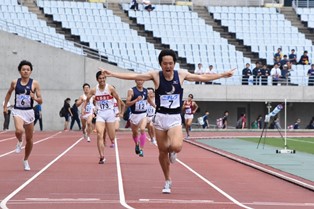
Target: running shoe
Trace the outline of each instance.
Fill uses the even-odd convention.
[[[26,171],[30,171],[31,170],[29,165],[28,160],[24,160],[23,163],[25,172]]]
[[[136,144],[135,147],[135,152],[136,154],[140,154],[140,148],[138,144]]]
[[[143,151],[144,150],[140,150],[139,152],[139,156],[142,157],[144,156]]]
[[[165,194],[170,194],[171,193],[171,189],[172,183],[170,180],[167,180],[165,183],[163,190],[162,188],[162,193]]]
[[[171,164],[172,162],[172,164],[176,162],[177,154],[175,152],[171,152],[170,154],[169,152],[169,160]]]
[[[105,162],[105,158],[104,157],[100,157],[99,164],[104,164]]]
[[[111,143],[110,148],[114,148],[115,146],[115,144],[113,143]]]
[[[20,153],[22,149],[22,143],[24,142],[18,142],[16,146],[16,150],[15,151],[16,153]]]
[[[87,135],[87,134],[83,134],[83,137],[86,141],[88,136]]]
[[[157,142],[156,139],[151,139],[151,143],[157,146]]]
[[[90,142],[91,141],[90,137],[87,137],[87,142]]]

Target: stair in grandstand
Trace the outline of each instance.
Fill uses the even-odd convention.
[[[209,13],[206,7],[202,6],[193,6],[193,11],[198,13],[199,17],[204,19],[206,24],[213,26],[213,30],[220,33],[221,37],[228,39],[228,43],[235,46],[237,51],[239,51],[243,52],[244,57],[247,57],[251,59],[252,63],[254,63],[257,61],[261,61],[262,63],[266,63],[266,59],[259,59],[258,54],[251,51],[251,47],[243,45],[243,41],[235,38],[235,34],[228,32],[228,28],[223,26],[222,26],[220,21],[215,21],[211,15]]]
[[[127,12],[123,11],[123,10],[120,4],[116,3],[109,3],[108,6],[113,12],[116,15],[120,17],[122,21],[130,25],[130,28],[135,30],[137,31],[139,36],[145,37],[147,42],[154,44],[155,49],[157,49],[161,50],[167,48],[169,50],[170,46],[166,44],[162,44],[160,38],[153,37],[153,35],[151,31],[145,31],[144,26],[137,23],[135,18],[129,18]],[[194,66],[192,65],[187,64],[186,59],[178,56],[178,61],[177,61],[180,66],[180,68],[186,69],[190,72],[194,72]]]
[[[38,19],[42,19],[42,20],[46,21],[47,25],[55,28],[57,33],[62,34],[64,35],[66,40],[71,41],[78,44],[75,46],[80,47],[85,46],[83,50],[87,57],[93,58],[99,60],[101,59],[101,61],[107,62],[108,58],[103,56],[99,57],[99,53],[97,50],[89,48],[89,44],[80,41],[80,37],[72,35],[71,30],[63,28],[60,22],[58,22],[54,21],[51,15],[45,15],[43,11],[38,7],[34,1],[30,0],[23,0],[23,5],[28,7],[29,11],[37,15]],[[112,63],[110,64],[114,64],[116,63]]]
[[[300,32],[304,34],[306,38],[312,41],[313,44],[314,42],[314,35],[313,31],[309,28],[307,27],[307,23],[301,21],[300,16],[299,18],[295,11],[292,7],[282,7],[284,8],[280,8],[279,12],[284,15],[287,20],[291,21],[291,24],[296,27],[297,27]]]

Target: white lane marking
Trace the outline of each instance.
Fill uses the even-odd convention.
[[[191,168],[177,158],[177,162],[179,162],[179,163],[190,171],[202,180],[213,188],[221,194],[231,201],[235,204],[241,207],[248,209],[253,209],[241,203],[218,187],[204,177],[202,176]]]
[[[292,138],[287,138],[288,141],[292,141],[304,143],[314,144],[314,142],[312,141],[308,141],[300,139]]]
[[[203,203],[214,203],[214,201],[212,200],[188,200],[172,199],[139,199],[140,202],[145,202],[162,203],[176,203],[183,204],[190,203],[188,204]],[[230,202],[229,203],[230,205]]]
[[[0,144],[2,142],[8,141],[14,139],[16,139],[16,137],[11,137],[9,138],[8,138],[0,140]]]
[[[0,134],[6,133],[10,131],[6,130],[4,131],[0,131]]]
[[[55,198],[25,198],[25,200],[30,201],[57,201],[55,202],[64,201],[98,201],[101,199],[97,198],[57,198],[59,199]]]
[[[117,138],[115,138],[115,146],[116,158],[117,172],[118,178],[118,182],[119,194],[120,204],[126,208],[130,209],[134,209],[134,208],[130,206],[126,203],[125,198],[124,190],[122,176],[121,168],[119,156],[119,152],[118,147]]]
[[[48,137],[42,139],[33,143],[34,145],[40,143],[49,139],[56,136],[57,135],[58,135],[63,132],[60,131]],[[0,158],[10,154],[13,153],[15,153],[15,150],[8,152],[1,155],[0,154]],[[21,147],[24,148],[25,148],[25,146]]]
[[[7,205],[6,205],[9,200],[13,197],[19,192],[32,182],[34,180],[45,171],[52,165],[69,151],[80,142],[83,138],[83,137],[78,140],[72,145],[68,148],[62,153],[48,164],[33,176],[23,184],[15,190],[5,198],[1,201],[0,206],[3,209],[8,209]]]
[[[253,209],[241,203],[237,200],[225,192],[214,184],[204,177],[191,168],[187,165],[181,161],[177,159],[177,163],[178,162],[194,174],[209,185],[221,194],[234,203],[239,206],[243,208],[249,209]]]
[[[297,206],[312,207],[314,206],[314,203],[295,203],[279,202],[254,202],[251,204],[257,205],[261,205],[276,206]]]

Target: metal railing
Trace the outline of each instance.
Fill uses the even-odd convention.
[[[309,8],[313,8],[314,6],[314,1],[312,0],[294,0],[293,2],[293,6],[296,7]]]

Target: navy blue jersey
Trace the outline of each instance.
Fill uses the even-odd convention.
[[[24,87],[21,83],[21,79],[20,77],[17,81],[15,89],[15,101],[14,108],[17,109],[28,110],[33,108],[33,100],[30,95],[31,90],[33,81],[33,79],[29,79],[29,81]]]
[[[139,91],[136,86],[132,88],[133,92],[133,98],[132,96],[131,101],[135,100],[139,96],[143,97],[142,98],[142,100],[138,101],[130,107],[131,109],[131,113],[135,114],[139,114],[144,113],[147,111],[147,103],[148,93],[146,88],[143,88],[143,91]]]
[[[160,70],[159,75],[159,79],[160,81],[158,89],[156,89],[156,95],[155,99],[156,107],[156,111],[160,113],[171,114],[180,114],[182,105],[183,90],[181,86],[178,71],[174,71],[174,75],[172,80],[171,81],[167,81],[164,77],[161,70]]]

